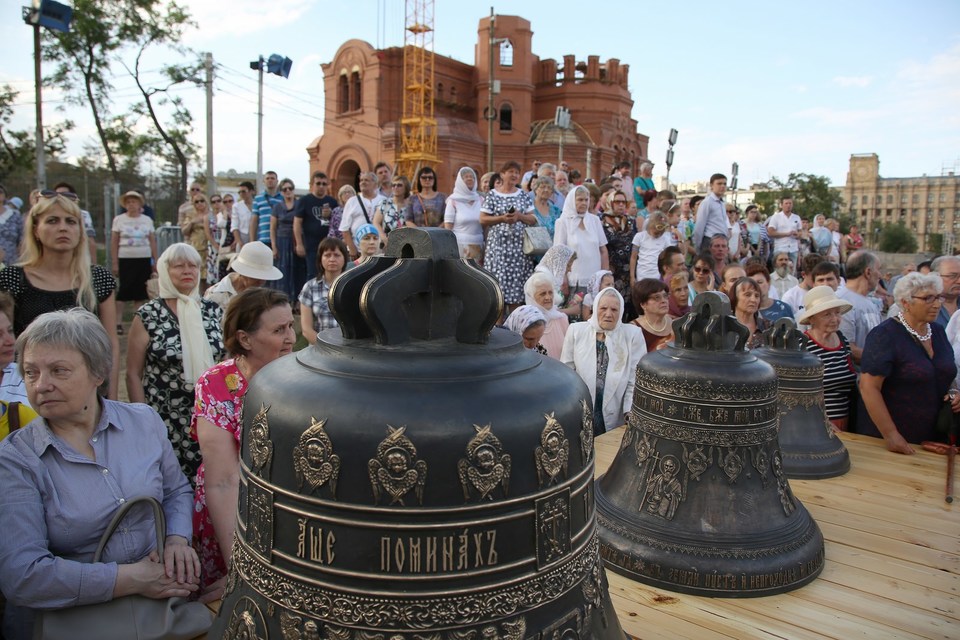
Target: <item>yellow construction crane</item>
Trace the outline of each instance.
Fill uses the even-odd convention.
[[[405,40],[403,66],[404,70],[404,93],[402,114],[400,122],[400,145],[396,160],[396,174],[406,176],[412,181],[420,167],[426,164],[436,165],[439,161],[437,153],[437,124],[434,113],[434,0],[405,0]]]

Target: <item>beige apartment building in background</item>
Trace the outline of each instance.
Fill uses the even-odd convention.
[[[960,235],[960,178],[954,170],[945,170],[941,176],[930,176],[895,178],[880,177],[880,157],[876,153],[851,154],[846,184],[843,188],[844,208],[859,225],[870,246],[875,246],[877,229],[883,224],[901,221],[917,235],[919,252],[952,253],[957,252]],[[932,246],[931,234],[940,234],[943,239],[943,246]]]

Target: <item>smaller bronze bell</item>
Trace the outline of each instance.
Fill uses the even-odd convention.
[[[807,339],[790,318],[781,318],[765,333],[766,345],[753,351],[757,356],[772,366],[778,377],[778,398],[780,417],[779,441],[783,457],[784,470],[789,478],[806,479],[823,479],[845,474],[850,468],[849,454],[841,440],[837,437],[825,412],[823,390],[823,365],[819,358],[805,349]]]
[[[777,380],[772,367],[744,348],[750,332],[731,315],[728,299],[721,293],[709,292],[698,295],[691,312],[673,323],[676,340],[665,349],[646,354],[637,367],[633,404],[621,448],[605,475],[598,480],[596,496],[602,555],[608,568],[643,583],[670,590],[704,596],[747,597],[771,595],[800,587],[816,578],[824,566],[823,534],[787,483],[777,433]]]

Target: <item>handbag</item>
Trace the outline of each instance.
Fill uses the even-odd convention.
[[[524,254],[532,256],[543,256],[552,245],[552,240],[548,231],[545,227],[539,226],[527,226],[523,229],[524,233],[522,250]]]
[[[213,614],[202,602],[190,602],[183,598],[155,599],[133,594],[102,603],[38,612],[34,624],[34,640],[74,640],[80,638],[96,638],[100,640],[191,640],[207,632],[213,622]],[[99,562],[103,551],[110,537],[133,506],[142,503],[148,503],[153,507],[157,542],[157,551],[162,559],[166,527],[162,507],[156,499],[146,496],[129,500],[118,509],[102,536],[92,562]]]

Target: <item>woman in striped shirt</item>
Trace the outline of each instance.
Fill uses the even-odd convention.
[[[841,316],[852,308],[850,304],[838,298],[830,286],[818,286],[809,290],[804,296],[804,309],[796,320],[801,324],[808,324],[809,328],[805,333],[808,339],[807,350],[819,357],[824,365],[823,388],[826,415],[837,430],[844,431],[848,430],[851,390],[858,380],[853,364],[849,342],[839,330]]]

